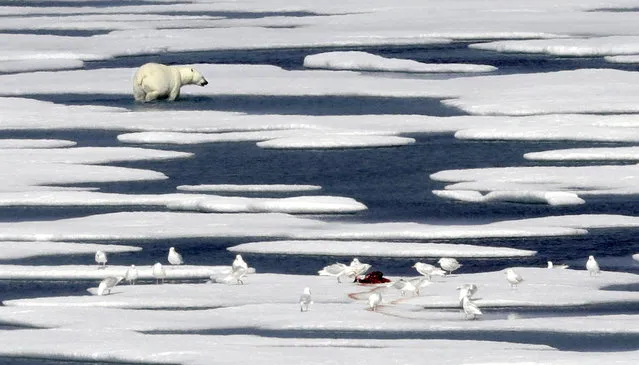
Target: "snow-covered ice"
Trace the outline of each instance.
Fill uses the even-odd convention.
[[[352,51],[344,52],[335,51],[306,56],[303,63],[306,68],[315,68],[341,70],[362,71],[406,72],[413,73],[427,73],[492,72],[498,68],[487,65],[480,65],[448,63],[428,64],[406,59],[388,58],[361,51]]]
[[[282,184],[248,185],[226,184],[202,184],[200,185],[181,185],[176,187],[177,191],[200,192],[297,192],[321,190],[321,186],[313,185],[288,185]]]
[[[284,255],[289,254],[348,256],[371,256],[394,257],[440,257],[444,256],[465,257],[522,257],[534,255],[536,251],[516,249],[504,247],[492,247],[462,244],[430,243],[394,242],[374,241],[355,241],[305,240],[303,241],[270,241],[245,243],[227,248],[233,252],[256,253]]]

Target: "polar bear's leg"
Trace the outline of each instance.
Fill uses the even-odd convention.
[[[151,92],[147,92],[144,98],[145,101],[147,102],[155,100],[159,98],[160,97],[160,93],[156,91],[149,91]]]
[[[172,101],[176,100],[179,97],[180,93],[180,88],[178,87],[179,88],[175,88],[175,90],[172,90],[167,99],[167,100]]]
[[[133,92],[134,97],[135,101],[141,102],[146,100],[146,94],[143,89],[142,89],[136,85],[134,85]]]

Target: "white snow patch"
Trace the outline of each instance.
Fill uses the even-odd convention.
[[[0,193],[0,206],[160,206],[176,210],[189,210],[205,212],[237,213],[242,212],[279,212],[301,214],[353,213],[367,209],[365,205],[351,198],[328,196],[306,196],[282,198],[251,198],[193,194],[156,194],[158,195],[105,193],[90,191],[34,191],[17,194],[13,192],[7,193]]]
[[[393,242],[373,241],[340,241],[318,240],[310,240],[306,241],[275,241],[251,242],[229,247],[228,250],[233,252],[290,255],[317,255],[340,256],[364,256],[399,257],[511,257],[531,256],[535,255],[536,251],[497,247],[481,246],[462,244]]]
[[[117,245],[110,244],[110,245],[74,242],[57,242],[35,241],[0,241],[0,249],[2,253],[2,260],[9,260],[18,259],[41,256],[64,255],[93,254],[98,250],[108,253],[135,252],[142,250],[142,248],[133,246]]]
[[[48,58],[31,58],[33,59],[15,60],[0,60],[0,72],[7,73],[52,70],[79,69],[84,66],[84,62],[80,59]]]
[[[556,150],[536,152],[532,152],[524,154],[524,158],[531,160],[557,161],[578,160],[639,160],[639,147],[617,147],[613,148],[580,148]]]
[[[568,193],[557,196],[559,202],[578,203],[579,196],[609,194],[613,195],[638,194],[639,190],[637,183],[639,166],[635,165],[604,165],[596,166],[555,167],[551,166],[488,168],[441,171],[431,175],[431,180],[455,183],[446,186],[446,190],[465,191],[513,192],[530,192],[531,198],[549,191]],[[439,193],[449,197],[453,194],[462,199],[485,199],[474,193]]]
[[[124,276],[130,266],[119,266],[107,264],[105,268],[97,265],[74,265],[40,266],[4,265],[0,265],[0,279],[9,280],[101,280],[107,277],[114,276]],[[168,264],[163,266],[165,270],[167,280],[186,280],[184,279],[197,280],[207,279],[213,274],[218,274],[228,272],[231,267],[223,266],[199,266],[187,265],[173,266]],[[152,265],[135,265],[139,273],[139,280],[147,280],[155,282],[155,279],[152,274]]]
[[[407,222],[385,223],[353,223],[327,222],[279,213],[245,213],[209,214],[178,212],[122,212],[75,218],[61,219],[54,222],[46,221],[0,223],[0,240],[53,240],[57,241],[104,240],[126,240],[201,237],[271,237],[297,239],[340,240],[421,240],[492,237],[531,237],[587,234],[586,229],[590,220],[588,215],[578,216],[579,225],[574,224],[575,216],[557,217],[550,221],[524,219],[481,224],[436,225]],[[595,215],[592,219],[599,225],[626,227],[639,226],[639,220],[633,217],[610,215]]]
[[[322,136],[316,136],[312,138],[300,137],[279,138],[256,143],[259,147],[273,149],[319,149],[342,148],[363,148],[386,147],[392,147],[409,145],[415,143],[415,139],[411,138],[394,136],[374,136],[326,134]]]
[[[68,147],[75,146],[77,143],[73,141],[62,140],[44,139],[0,139],[0,149],[23,149],[46,148],[51,148]]]
[[[297,184],[293,185],[287,184],[264,184],[260,185],[242,184],[202,184],[200,185],[181,185],[176,187],[177,191],[200,192],[279,192],[301,192],[321,190],[321,186],[313,185],[301,185]]]
[[[433,193],[439,197],[474,203],[497,202],[508,202],[530,204],[546,204],[554,206],[571,205],[577,205],[586,203],[577,194],[568,192],[526,191],[494,191],[483,194],[479,191],[455,190],[434,190]]]
[[[639,54],[639,37],[633,35],[631,36],[588,37],[576,38],[542,39],[532,40],[511,40],[472,44],[468,47],[479,49],[503,52],[532,53],[542,53],[560,56],[568,56],[591,57],[613,55]]]
[[[310,55],[305,57],[303,63],[304,67],[340,70],[367,71],[400,72],[417,73],[467,73],[490,72],[497,70],[495,66],[451,63],[428,64],[406,59],[388,58],[361,51],[336,51]]]

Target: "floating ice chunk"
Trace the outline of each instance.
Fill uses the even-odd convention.
[[[77,143],[73,141],[64,140],[44,139],[0,139],[0,149],[27,149],[44,148],[51,149],[49,148],[71,147],[76,145]]]
[[[114,277],[125,276],[129,266],[120,266],[112,265],[100,270],[96,270],[95,266],[71,265],[49,266],[31,266],[9,265],[0,265],[0,279],[13,280],[101,280],[107,277],[114,276]],[[207,279],[214,273],[226,272],[229,267],[217,266],[199,266],[180,265],[165,268],[166,279],[173,280],[194,280]],[[148,266],[136,265],[139,280],[156,280],[152,273],[152,267]]]
[[[168,205],[169,208],[176,209],[189,209],[208,212],[224,212],[228,213],[237,212],[274,212],[296,214],[319,214],[352,213],[368,209],[365,205],[351,198],[344,197],[324,196],[306,196],[282,198],[252,198],[230,197],[219,197],[203,196],[197,197],[186,195],[179,199],[173,199]]]
[[[351,198],[326,196],[308,196],[281,198],[253,198],[187,194],[165,194],[155,195],[133,194],[116,194],[86,191],[47,191],[25,192],[20,194],[0,192],[0,206],[160,206],[176,210],[191,210],[195,211],[232,213],[247,212],[279,212],[295,214],[316,214],[353,213],[367,209],[365,205]]]
[[[55,70],[74,69],[79,69],[83,67],[84,63],[82,60],[69,58],[70,59],[58,58],[43,58],[39,59],[4,60],[0,60],[0,72],[3,73],[23,72],[36,71]]]
[[[589,37],[525,40],[511,40],[481,43],[468,45],[471,48],[502,52],[533,53],[542,53],[563,56],[568,56],[593,57],[607,55],[616,55],[639,54],[639,36],[627,36]]]
[[[546,204],[555,206],[566,205],[577,205],[586,203],[577,194],[569,192],[522,191],[496,191],[490,192],[484,195],[477,191],[459,190],[434,190],[433,193],[439,197],[468,202],[482,203],[487,202],[507,202],[533,204]]]
[[[407,59],[388,58],[360,51],[349,51],[343,52],[338,51],[334,52],[327,52],[306,56],[303,63],[306,68],[317,68],[337,70],[370,71],[398,72],[421,73],[467,73],[488,72],[495,71],[497,67],[486,65],[479,65],[452,63],[450,64],[443,63],[433,64],[429,64]]]
[[[315,135],[311,137],[305,137],[305,136],[274,139],[257,143],[258,147],[273,149],[321,149],[344,148],[364,148],[393,147],[409,145],[415,143],[415,139],[411,138],[394,136],[366,135],[343,135],[337,134],[333,135],[328,134],[324,135]]]
[[[73,147],[75,148],[37,149],[15,149],[0,150],[0,159],[7,161],[14,161],[27,160],[31,163],[57,163],[80,164],[103,164],[113,162],[138,161],[144,161],[180,159],[192,157],[193,153],[131,147]],[[59,141],[58,144],[63,143],[63,141]]]
[[[604,59],[608,62],[612,63],[631,64],[639,63],[639,55],[620,55],[616,56],[605,56]]]
[[[638,173],[639,165],[604,165],[600,166],[545,166],[523,167],[488,168],[440,171],[430,176],[432,180],[457,183],[446,186],[446,190],[464,190],[487,191],[495,192],[492,196],[499,199],[505,198],[543,202],[550,204],[579,204],[581,200],[578,196],[607,194],[635,194],[639,193]],[[463,193],[456,197],[465,198],[469,197],[476,198],[476,194]],[[438,192],[439,194],[454,198],[456,193],[444,193]],[[520,193],[516,193],[512,196],[513,191],[531,192],[527,195]],[[567,194],[554,194],[554,192],[569,193]],[[546,195],[551,190],[553,194]]]
[[[171,132],[141,132],[121,134],[117,137],[120,142],[142,144],[140,143],[165,144],[194,144],[224,142],[261,141],[281,137],[285,137],[297,134],[304,133],[305,131],[298,132],[294,130],[286,129],[280,129],[278,130],[244,131],[221,133],[193,133]]]
[[[524,154],[524,158],[531,160],[557,161],[574,160],[639,160],[639,147],[617,147],[615,148],[590,148],[568,149],[534,152]]]
[[[535,255],[536,251],[509,248],[505,247],[495,247],[458,244],[432,243],[393,242],[375,241],[339,241],[321,240],[293,241],[275,241],[253,242],[236,245],[228,248],[229,251],[235,252],[269,254],[314,255],[350,256],[412,257],[439,257],[443,256],[466,257],[522,257]]]
[[[639,253],[632,255],[632,257],[635,261],[639,262]]]
[[[60,255],[94,254],[98,249],[108,253],[136,252],[142,250],[141,247],[118,245],[108,245],[74,242],[75,243],[67,242],[27,241],[0,241],[0,249],[2,252],[2,260],[12,260],[39,256]]]
[[[204,184],[202,185],[179,185],[176,189],[180,191],[199,192],[300,192],[321,190],[321,186],[313,185],[294,185],[278,184],[256,185],[217,184]]]

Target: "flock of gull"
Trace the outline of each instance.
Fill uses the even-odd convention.
[[[415,295],[420,295],[420,289],[432,284],[432,276],[444,277],[451,274],[462,266],[456,258],[444,257],[438,260],[439,267],[423,262],[417,262],[412,267],[421,275],[413,278],[402,278],[384,284],[378,287],[397,289],[403,297],[408,293]],[[318,271],[319,276],[331,276],[336,278],[338,283],[342,283],[342,278],[347,278],[354,282],[371,269],[372,265],[360,262],[358,258],[354,258],[349,265],[338,263],[331,264]],[[244,284],[243,278],[253,271],[238,253],[231,265],[230,272],[220,275],[211,275],[211,282],[227,284]],[[474,284],[464,284],[455,288],[459,293],[459,304],[465,315],[465,319],[476,319],[483,314],[474,301],[473,296],[478,292],[478,286]],[[133,286],[140,275],[135,265],[131,265],[123,276],[110,276],[101,281],[97,291],[97,295],[105,295],[110,294],[111,290],[123,280]],[[308,311],[313,303],[310,288],[305,286],[299,299],[300,311],[304,312]],[[525,280],[512,268],[506,268],[504,272],[506,280],[513,289]],[[382,294],[374,289],[368,297],[368,306],[371,311],[376,311],[383,302]],[[157,284],[163,283],[166,278],[166,271],[161,263],[157,262],[152,267],[152,275]],[[174,247],[170,247],[167,258],[170,265],[180,265],[185,264],[182,255],[176,251]],[[593,256],[589,256],[585,267],[591,277],[600,273],[600,267]],[[98,269],[105,269],[108,260],[106,253],[98,250],[95,255],[95,260],[98,265]],[[554,265],[552,261],[548,261],[548,269],[566,269],[569,265]]]
[[[438,260],[439,267],[428,263],[418,262],[411,266],[421,275],[414,278],[402,278],[386,284],[381,287],[389,287],[400,291],[402,297],[410,291],[414,295],[420,295],[420,289],[432,284],[431,277],[436,276],[444,277],[451,274],[462,266],[455,258],[443,257]],[[329,265],[317,272],[320,276],[335,276],[340,284],[341,278],[346,277],[356,281],[358,277],[364,274],[371,268],[370,264],[362,263],[355,257],[350,264],[337,263]],[[474,284],[464,284],[455,288],[459,293],[459,304],[464,313],[466,319],[476,319],[483,314],[472,298],[478,292],[478,286]],[[513,290],[525,279],[512,268],[506,268],[504,272],[506,280]],[[376,311],[383,302],[382,294],[374,290],[368,297],[369,310]],[[589,256],[586,267],[591,277],[600,273],[599,265],[593,256]],[[306,312],[311,301],[309,288],[305,288],[304,293],[300,299],[301,310]],[[566,269],[569,265],[554,265],[551,260],[547,262],[549,269]]]
[[[211,275],[211,282],[230,284],[234,283],[239,284],[243,284],[243,279],[251,270],[243,259],[241,255],[237,254],[231,266],[231,272],[223,276]],[[109,276],[102,280],[98,286],[97,295],[105,295],[110,294],[111,290],[123,280],[133,286],[139,277],[139,272],[135,265],[131,265],[126,271],[123,276]],[[156,284],[164,283],[167,275],[162,263],[158,262],[152,266],[152,277],[156,280]],[[170,265],[181,265],[185,263],[182,256],[174,247],[170,247],[167,259]],[[95,260],[98,265],[98,269],[105,269],[108,261],[105,251],[98,250],[95,255]]]

